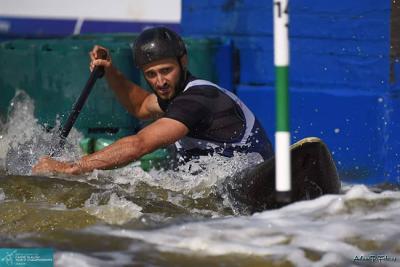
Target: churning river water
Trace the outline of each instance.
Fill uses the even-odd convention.
[[[7,122],[4,118],[0,123],[0,247],[50,247],[55,249],[54,266],[263,266],[400,266],[400,193],[395,187],[389,190],[358,185],[343,185],[342,194],[324,196],[314,200],[298,202],[279,209],[261,212],[248,216],[236,214],[229,199],[218,193],[224,179],[242,169],[257,163],[260,158],[237,155],[231,159],[205,157],[193,164],[190,169],[183,167],[176,172],[157,170],[146,172],[134,163],[118,170],[98,171],[80,176],[31,176],[29,169],[39,156],[46,154],[52,133],[47,133],[37,122],[33,115],[34,103],[22,93],[12,103]],[[81,156],[77,141],[82,136],[75,130],[71,133],[66,150],[60,158],[71,159]],[[24,153],[25,157],[10,157],[10,151]],[[12,171],[6,171],[6,164],[13,165]]]

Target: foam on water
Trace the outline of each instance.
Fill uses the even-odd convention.
[[[121,225],[133,219],[138,218],[143,214],[141,212],[142,208],[135,204],[129,201],[122,197],[119,197],[114,193],[109,196],[109,201],[105,204],[101,204],[101,200],[102,196],[98,193],[94,193],[85,203],[84,209],[90,214],[110,224],[114,224]]]
[[[342,266],[352,266],[355,257],[371,255],[385,255],[400,259],[400,192],[387,191],[379,194],[371,192],[364,185],[353,186],[345,195],[327,195],[311,201],[298,202],[277,210],[267,211],[247,217],[237,217],[211,220],[204,222],[185,223],[160,229],[142,231],[95,228],[92,231],[115,236],[128,237],[155,245],[161,251],[167,251],[176,253],[209,255],[213,256],[220,255],[238,254],[268,256],[289,260],[296,266],[328,266],[333,263]],[[316,261],[306,255],[310,252],[318,254],[320,259]],[[397,262],[385,262],[387,267]]]

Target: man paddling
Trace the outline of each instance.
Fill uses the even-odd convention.
[[[102,150],[83,157],[75,162],[65,162],[57,161],[49,157],[42,158],[33,168],[33,173],[44,173],[55,172],[71,174],[77,174],[89,172],[95,169],[107,169],[119,167],[138,159],[142,156],[155,150],[175,143],[180,162],[186,162],[199,156],[217,154],[231,158],[235,152],[247,153],[254,152],[258,153],[265,159],[271,157],[273,153],[270,141],[253,113],[232,93],[208,81],[197,79],[187,70],[188,60],[187,52],[183,41],[179,35],[163,26],[146,30],[139,35],[134,45],[133,52],[136,66],[141,69],[146,80],[154,92],[152,94],[127,79],[123,75],[112,63],[111,56],[105,48],[96,45],[90,53],[91,60],[90,67],[92,71],[95,66],[103,66],[105,70],[105,76],[109,85],[115,92],[119,100],[131,114],[140,119],[155,119],[155,121],[134,135],[122,138]],[[100,59],[99,53],[106,50],[108,55],[107,59]]]

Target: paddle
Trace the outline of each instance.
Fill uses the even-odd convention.
[[[77,119],[91,91],[97,79],[104,77],[104,67],[100,66],[95,66],[88,79],[79,97],[72,107],[72,110],[68,118],[60,132],[58,146],[54,147],[51,152],[49,156],[54,156],[58,152],[63,149],[66,139]],[[98,51],[100,59],[107,59],[107,52],[104,50],[100,50]]]

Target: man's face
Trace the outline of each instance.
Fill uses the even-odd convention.
[[[156,94],[162,99],[168,100],[173,98],[177,90],[177,86],[179,81],[180,75],[180,68],[178,63],[176,59],[170,58],[156,61],[148,64],[143,67],[144,76],[149,83],[152,87]]]

